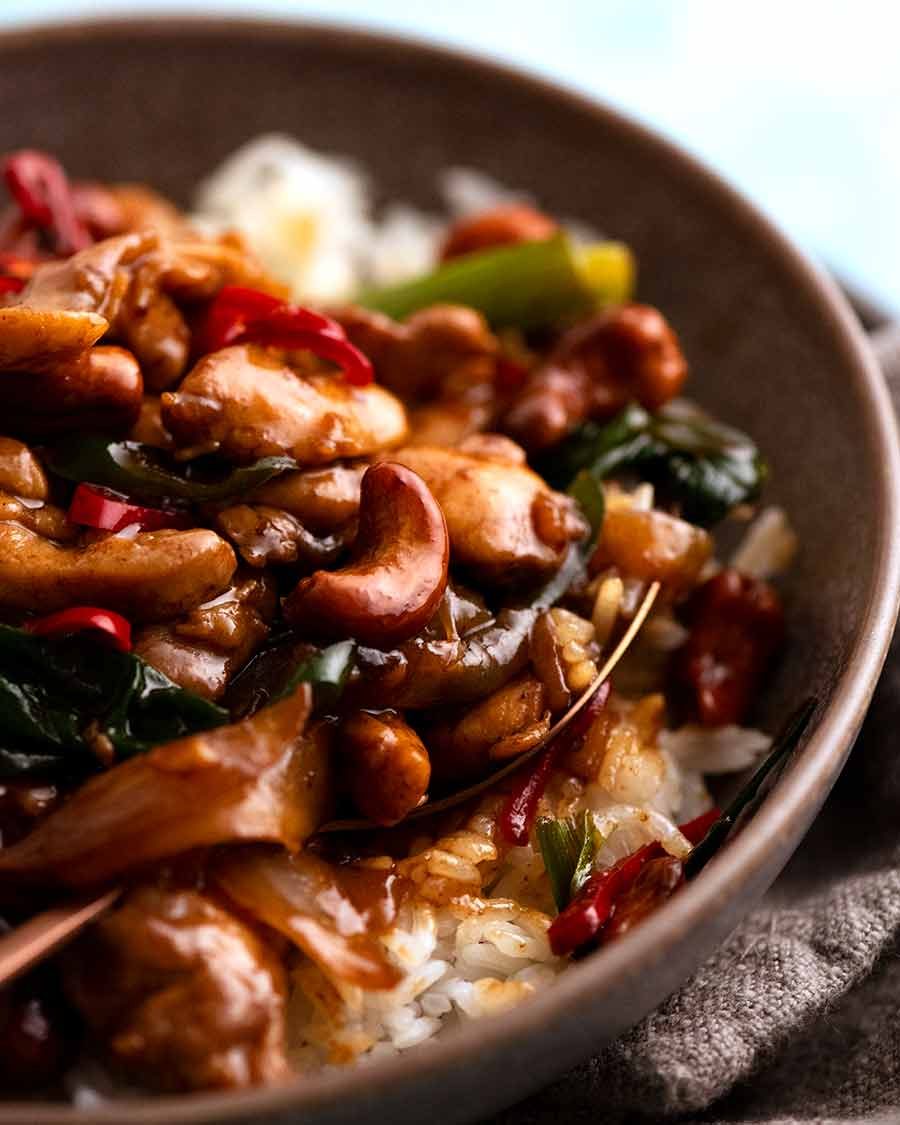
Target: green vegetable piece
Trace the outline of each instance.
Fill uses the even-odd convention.
[[[537,820],[536,827],[537,837],[545,867],[550,881],[552,894],[558,910],[562,911],[568,905],[572,880],[582,850],[582,841],[573,819],[557,819],[549,817],[542,817]]]
[[[80,773],[95,767],[97,760],[89,744],[88,731],[106,735],[120,757],[127,757],[188,734],[220,725],[229,719],[225,710],[180,687],[132,653],[122,653],[85,634],[60,638],[38,638],[23,630],[0,625],[0,777]]]
[[[72,434],[50,448],[46,455],[46,464],[57,475],[74,482],[86,482],[122,493],[130,497],[147,500],[169,500],[193,503],[219,502],[244,494],[282,472],[296,467],[296,461],[287,457],[268,457],[246,466],[235,468],[218,477],[202,476],[196,463],[186,469],[175,464],[160,450],[141,443],[126,441],[111,441],[101,436]]]
[[[725,842],[737,822],[754,811],[764,796],[763,784],[770,778],[774,779],[786,764],[792,752],[799,742],[818,704],[816,697],[808,697],[790,716],[774,741],[771,750],[721,815],[714,821],[701,841],[693,848],[684,865],[684,874],[686,879],[694,878]]]
[[[594,542],[602,526],[605,513],[605,500],[602,484],[587,470],[581,470],[572,481],[567,490],[579,505],[591,528],[590,544]]]
[[[564,233],[546,240],[509,245],[464,255],[440,266],[432,273],[394,286],[364,291],[356,297],[356,303],[400,320],[435,303],[461,304],[479,310],[493,326],[529,329],[551,325],[608,304],[620,303],[628,299],[633,288],[634,270],[632,254],[624,244],[610,242],[583,249],[574,248]]]
[[[327,711],[337,702],[355,665],[356,643],[349,640],[337,643],[320,651],[290,635],[261,651],[233,679],[226,695],[226,703],[234,721],[245,718],[283,697],[301,682],[313,684],[316,711]]]
[[[723,424],[687,401],[674,401],[653,415],[632,403],[606,425],[590,422],[579,428],[541,469],[551,482],[560,488],[584,471],[600,482],[615,473],[631,470],[654,482],[664,497],[678,504],[685,519],[709,528],[722,520],[736,505],[757,499],[767,476],[767,466],[751,439],[741,432]]]
[[[536,824],[536,832],[544,863],[550,882],[554,901],[559,911],[564,910],[575,893],[579,891],[591,874],[595,855],[602,843],[602,838],[598,832],[592,815],[589,810],[585,809],[579,822],[573,818],[557,819],[549,817],[540,817]]]
[[[593,816],[589,810],[584,810],[583,816],[581,849],[571,878],[569,895],[570,899],[578,893],[592,874],[594,859],[604,841],[604,837],[597,829]]]

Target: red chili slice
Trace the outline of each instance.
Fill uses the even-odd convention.
[[[540,798],[545,790],[554,766],[560,755],[584,737],[596,717],[605,706],[610,692],[610,686],[607,680],[597,690],[588,703],[566,728],[550,743],[529,772],[525,774],[510,794],[499,819],[501,834],[507,842],[519,846],[527,844],[535,819]]]
[[[77,216],[68,180],[62,165],[50,155],[34,150],[23,149],[8,155],[2,163],[2,174],[8,190],[28,223],[45,231],[53,241],[56,252],[61,256],[67,256],[90,245],[92,241],[87,229]]]
[[[21,291],[25,286],[26,282],[20,278],[5,276],[0,276],[0,294],[7,293],[16,293]]]
[[[97,631],[110,639],[114,647],[124,652],[130,651],[132,646],[130,622],[119,614],[101,608],[85,606],[78,606],[25,622],[24,629],[38,636],[61,636],[89,630]]]
[[[630,889],[647,863],[667,854],[660,843],[654,842],[644,846],[610,867],[591,876],[579,893],[551,924],[548,932],[551,948],[558,957],[570,953],[596,938],[608,921],[614,909],[616,900]],[[721,815],[719,809],[713,809],[679,827],[682,834],[695,846],[705,835],[712,823]]]
[[[67,513],[69,523],[115,532],[135,524],[147,531],[169,528],[182,528],[189,525],[186,513],[170,510],[150,508],[133,504],[122,498],[82,482],[76,489]]]
[[[256,343],[283,348],[306,350],[341,367],[348,382],[357,386],[367,385],[373,381],[374,375],[371,363],[365,355],[349,342],[342,327],[331,318],[301,307],[289,304],[260,291],[238,286],[225,286],[212,302],[195,336],[195,344],[199,354],[206,354],[239,342]]]

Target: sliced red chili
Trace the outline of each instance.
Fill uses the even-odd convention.
[[[67,513],[67,519],[71,523],[93,528],[115,532],[136,524],[140,529],[149,531],[167,528],[182,528],[188,526],[188,518],[185,512],[145,507],[133,504],[123,498],[90,485],[81,483],[76,489]]]
[[[606,704],[611,689],[607,680],[597,690],[588,703],[569,725],[565,728],[549,743],[532,768],[519,781],[510,794],[499,818],[500,833],[507,842],[519,846],[527,844],[536,816],[539,801],[545,790],[554,766],[560,756],[584,738],[594,720]]]
[[[4,276],[0,276],[0,294],[7,293],[16,293],[21,291],[25,286],[26,282],[19,278]]]
[[[67,176],[61,164],[48,154],[34,150],[23,149],[8,155],[2,163],[2,174],[8,190],[28,223],[45,231],[59,255],[66,256],[91,245],[92,240],[86,228],[77,216]]]
[[[131,624],[122,615],[97,607],[77,606],[52,614],[27,621],[24,625],[25,629],[38,636],[60,636],[86,631],[97,631],[110,639],[114,647],[124,652],[131,651]]]
[[[610,867],[591,876],[579,893],[550,925],[549,938],[553,952],[559,956],[571,953],[596,938],[609,920],[618,899],[630,889],[648,861],[667,856],[661,844],[652,841]],[[721,815],[719,809],[713,809],[679,827],[682,833],[694,846],[702,839],[711,825]]]
[[[195,344],[199,354],[206,354],[239,342],[255,343],[282,348],[306,350],[339,366],[350,384],[361,386],[371,383],[374,377],[373,368],[367,357],[348,340],[342,327],[332,319],[308,309],[289,304],[260,291],[238,286],[225,286],[212,302],[195,336]]]

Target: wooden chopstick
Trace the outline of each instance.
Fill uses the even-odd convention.
[[[78,932],[105,912],[121,894],[121,889],[117,888],[92,898],[78,900],[48,909],[0,937],[0,985],[5,985],[76,936]]]

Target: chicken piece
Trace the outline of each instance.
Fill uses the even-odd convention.
[[[38,458],[29,447],[20,442],[8,437],[0,437],[0,489],[21,499],[44,501],[48,498],[48,484],[45,472]]]
[[[493,383],[496,369],[497,341],[480,312],[467,307],[452,305],[434,305],[413,314],[403,323],[396,322],[383,314],[355,307],[338,312],[337,317],[352,342],[369,357],[375,368],[378,381],[408,402],[431,400],[440,397],[454,399],[471,388]]]
[[[406,439],[407,423],[403,406],[392,394],[378,386],[352,387],[339,377],[324,374],[302,375],[264,349],[251,345],[240,345],[220,350],[201,359],[175,392],[162,395],[162,420],[182,451],[193,455],[216,451],[240,465],[271,455],[290,455],[302,466],[320,466],[338,459],[366,456],[399,445]]]
[[[228,585],[237,564],[231,547],[214,532],[204,529],[140,533],[132,539],[113,535],[85,546],[59,546],[17,522],[0,522],[0,606],[24,611],[51,612],[76,604],[99,605],[122,613],[133,621],[159,621],[182,615],[222,592]]]
[[[322,538],[313,535],[296,517],[285,511],[263,505],[240,504],[226,509],[216,515],[216,524],[221,533],[234,544],[244,562],[255,568],[302,563],[305,569],[327,566],[335,561],[353,535],[333,535]]]
[[[71,360],[91,346],[105,334],[117,314],[123,297],[129,286],[133,264],[158,246],[156,236],[147,233],[120,236],[101,242],[64,260],[45,263],[39,266],[14,303],[0,309],[0,370],[46,370],[61,360]]]
[[[138,417],[127,437],[130,440],[161,449],[169,449],[172,445],[172,438],[163,425],[161,415],[161,404],[158,396],[145,395],[142,400]]]
[[[193,890],[141,886],[83,936],[64,958],[65,991],[94,1033],[102,1038],[111,1058],[135,1080],[173,1092],[242,1088],[286,1078],[285,1032],[286,976],[280,961],[257,933],[207,895]]]
[[[361,479],[368,465],[359,463],[344,465],[331,465],[326,468],[284,473],[263,484],[246,497],[248,503],[265,505],[282,510],[297,518],[309,530],[318,534],[329,534],[344,528],[355,520],[358,513]]]
[[[153,863],[197,849],[241,840],[277,842],[294,851],[326,819],[332,797],[328,730],[322,723],[304,731],[311,704],[311,688],[303,683],[294,693],[238,723],[181,738],[126,761],[90,779],[18,844],[0,851],[0,883],[18,888],[21,884],[74,887],[100,886]]]
[[[186,617],[171,623],[145,627],[134,637],[134,651],[175,683],[208,699],[220,699],[232,677],[246,662],[266,638],[277,604],[276,592],[270,578],[253,576],[241,578],[210,605],[197,608]]]
[[[491,398],[483,396],[465,396],[453,399],[441,399],[412,409],[409,413],[410,435],[409,444],[419,446],[457,446],[470,436],[477,434],[492,425],[496,412],[496,406]]]
[[[431,755],[435,779],[441,783],[470,781],[489,772],[491,768],[534,747],[546,736],[550,726],[550,713],[546,706],[543,685],[534,676],[526,675],[506,685],[466,712],[461,719],[451,718],[437,723],[428,730],[425,736]]]
[[[450,538],[452,563],[465,568],[480,581],[496,586],[529,585],[545,579],[560,567],[570,543],[583,537],[588,530],[573,500],[550,489],[540,477],[515,459],[501,460],[495,451],[486,456],[434,447],[406,447],[391,454],[391,460],[403,464],[423,478],[444,512]]]
[[[66,511],[52,504],[40,503],[27,503],[17,497],[0,490],[0,522],[14,521],[29,530],[44,538],[62,542],[69,541],[78,537],[79,531],[78,527],[68,522]]]

